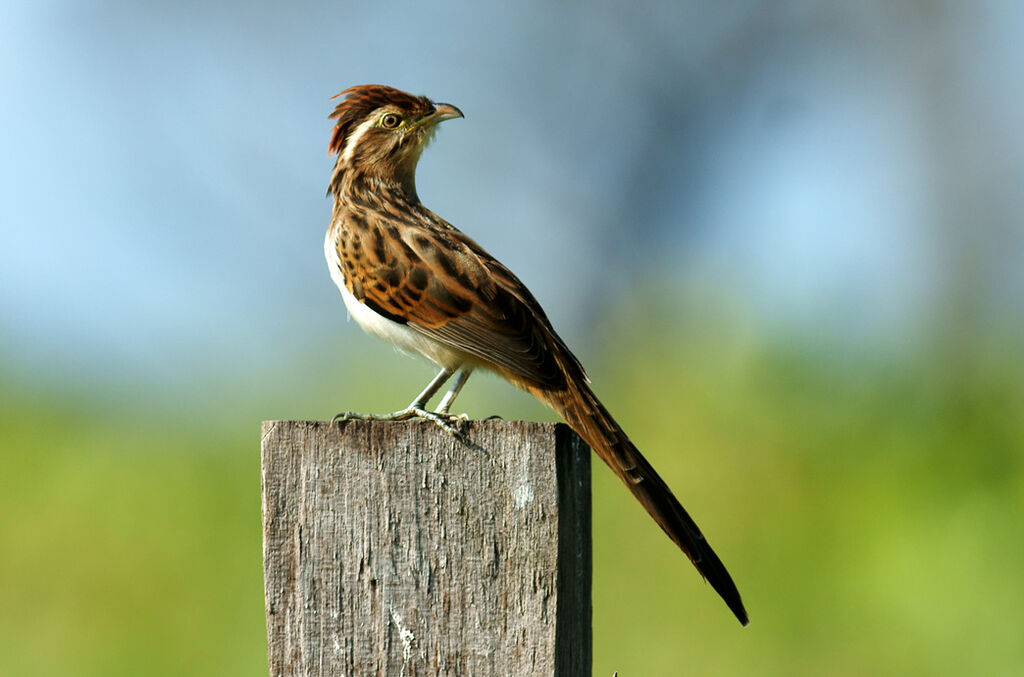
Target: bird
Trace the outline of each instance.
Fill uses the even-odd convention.
[[[334,121],[328,153],[336,156],[327,191],[334,203],[324,245],[330,276],[341,292],[349,314],[365,331],[435,364],[440,371],[407,408],[386,414],[340,413],[334,420],[368,419],[385,420],[428,419],[453,433],[452,424],[461,417],[450,413],[451,405],[474,369],[488,369],[548,405],[588,444],[626,486],[719,595],[743,626],[749,620],[735,583],[697,525],[591,389],[585,369],[558,334],[533,294],[511,271],[468,236],[424,206],[417,194],[415,176],[418,161],[443,121],[465,117],[458,107],[382,85],[359,85],[341,91],[329,119]],[[454,379],[435,410],[428,409],[428,402],[454,374]]]

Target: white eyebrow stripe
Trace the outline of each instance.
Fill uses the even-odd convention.
[[[352,158],[355,148],[368,130],[376,126],[378,117],[374,114],[358,126],[349,136],[340,158],[342,165],[348,165]]]

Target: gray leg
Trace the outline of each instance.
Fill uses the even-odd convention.
[[[453,371],[445,367],[440,370],[437,375],[433,378],[419,395],[413,401],[408,408],[413,409],[413,408],[420,409],[424,408],[430,399],[448,379],[452,375]]]
[[[439,404],[436,413],[443,414],[448,414],[450,408],[455,399],[468,379],[473,370],[471,367],[462,367],[456,376],[455,380]]]

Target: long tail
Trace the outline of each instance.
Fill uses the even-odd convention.
[[[743,625],[749,622],[739,593],[727,570],[695,523],[672,493],[667,485],[629,439],[584,381],[570,377],[567,389],[556,391],[531,389],[535,395],[549,404],[584,440],[622,480],[658,524],[688,557],[700,573],[718,593]]]

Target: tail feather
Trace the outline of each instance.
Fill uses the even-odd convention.
[[[549,404],[584,440],[621,479],[658,524],[688,557],[700,573],[718,593],[743,625],[749,622],[739,593],[727,570],[695,523],[672,493],[667,485],[633,444],[586,384],[579,379],[570,379],[567,389],[556,391],[534,391],[537,396]]]

